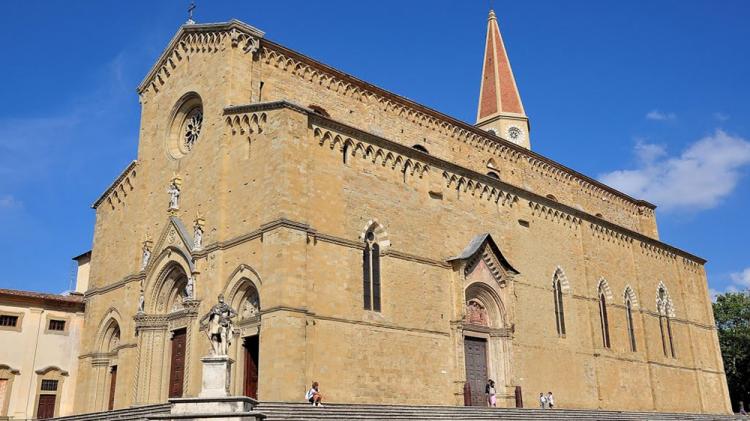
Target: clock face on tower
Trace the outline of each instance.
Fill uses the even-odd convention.
[[[523,133],[522,129],[516,126],[510,126],[507,130],[507,135],[510,140],[516,143],[520,142],[523,138]]]

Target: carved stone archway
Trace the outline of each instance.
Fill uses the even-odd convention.
[[[255,346],[259,345],[261,329],[261,312],[262,306],[261,293],[262,281],[257,272],[250,266],[242,264],[231,275],[224,292],[227,301],[238,313],[234,329],[235,338],[230,352],[237,363],[232,366],[231,381],[230,387],[234,394],[239,396],[245,394],[244,388],[248,366],[248,352],[254,353],[256,375],[258,371],[257,362],[257,349],[246,349],[243,345],[245,341],[254,342]]]
[[[461,304],[458,310],[459,320],[455,331],[457,347],[457,367],[465,368],[461,377],[456,380],[456,384],[463,384],[465,404],[482,404],[484,400],[484,383],[489,378],[495,380],[499,406],[514,406],[514,383],[511,366],[513,325],[513,299],[514,279],[519,273],[510,264],[489,234],[483,234],[474,238],[460,254],[447,260],[452,264],[455,276],[461,283]],[[477,354],[475,347],[480,346],[486,355],[486,372],[481,374],[487,378],[479,379],[475,370]]]
[[[195,299],[195,291],[189,291],[191,279],[195,272],[191,261],[182,253],[166,248],[151,267],[144,294],[146,298],[145,311],[137,313],[134,318],[136,330],[139,340],[135,403],[142,404],[164,402],[168,399],[172,354],[172,339],[176,332],[185,334],[184,355],[184,376],[182,386],[183,394],[187,392],[196,375],[189,370],[194,339],[197,332],[197,322],[200,300]]]

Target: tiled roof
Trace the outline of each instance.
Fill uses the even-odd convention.
[[[0,289],[0,302],[10,299],[16,301],[22,301],[41,302],[45,304],[52,305],[80,306],[83,310],[83,296],[78,294],[64,295],[38,292],[21,290],[5,289]]]

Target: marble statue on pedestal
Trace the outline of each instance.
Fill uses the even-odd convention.
[[[211,344],[211,356],[224,356],[228,355],[228,350],[233,333],[233,323],[231,319],[237,315],[237,312],[224,302],[224,297],[222,293],[218,297],[218,303],[214,305],[208,313],[199,321],[202,329],[207,329],[207,334]]]

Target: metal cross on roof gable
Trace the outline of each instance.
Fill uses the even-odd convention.
[[[195,22],[193,19],[193,12],[196,8],[195,2],[193,1],[191,1],[188,11],[189,16],[188,17],[187,24],[195,24]]]

